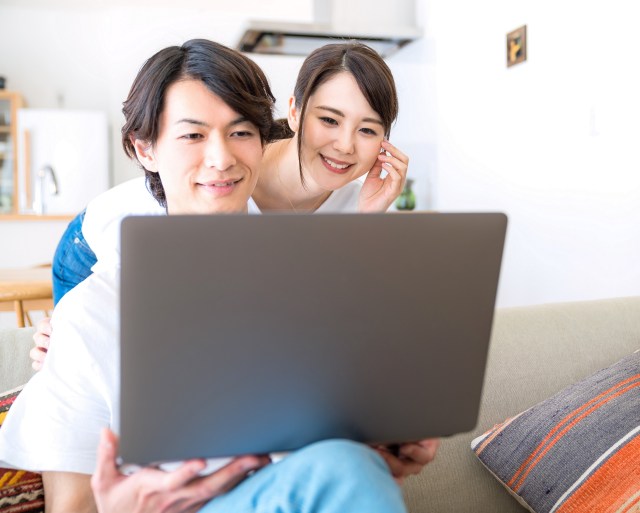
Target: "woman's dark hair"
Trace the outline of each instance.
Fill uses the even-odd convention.
[[[301,67],[294,89],[295,104],[299,112],[299,130],[297,146],[301,178],[303,182],[301,155],[304,120],[309,99],[320,86],[339,73],[348,72],[353,76],[362,93],[371,107],[381,118],[385,133],[385,137],[389,137],[392,125],[398,114],[398,101],[395,83],[390,69],[378,53],[366,45],[354,42],[337,44],[329,44],[317,49],[306,58]]]
[[[214,42],[202,39],[193,39],[180,46],[174,46],[163,49],[147,60],[136,76],[122,110],[125,118],[125,123],[121,130],[124,150],[130,158],[137,158],[133,140],[142,140],[154,145],[158,138],[160,116],[163,110],[166,91],[175,82],[187,79],[200,80],[210,91],[218,96],[231,108],[257,127],[263,145],[273,139],[273,109],[275,100],[263,71],[253,61],[236,51]],[[162,206],[166,207],[166,198],[159,174],[147,170],[141,165],[145,173],[148,187],[154,197]]]

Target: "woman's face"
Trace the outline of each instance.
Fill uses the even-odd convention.
[[[303,130],[301,158],[305,180],[314,183],[322,189],[333,191],[366,174],[376,163],[385,131],[380,117],[368,103],[352,75],[346,71],[336,75],[317,88],[307,104]],[[295,118],[298,112],[291,112]]]
[[[247,202],[255,187],[262,154],[262,147],[258,129],[227,105],[221,98],[214,94],[199,80],[183,80],[172,84],[165,93],[164,108],[160,116],[158,140],[151,148],[143,141],[135,141],[136,152],[141,163],[149,170],[160,174],[166,197],[168,214],[206,214],[222,212],[241,212],[247,210]]]

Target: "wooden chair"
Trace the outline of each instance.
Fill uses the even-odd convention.
[[[49,265],[35,268],[15,269],[0,269],[0,311],[15,310],[18,328],[33,325],[28,311],[37,310],[44,310],[47,316],[53,308],[51,269]]]

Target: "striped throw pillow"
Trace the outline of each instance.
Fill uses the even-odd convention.
[[[566,388],[552,397],[494,427],[473,441],[471,447],[484,466],[528,509],[536,513],[567,513],[598,512],[623,513],[640,512],[640,350],[615,364],[585,379]]]
[[[40,474],[20,470],[0,468],[0,512],[5,513],[44,513],[44,492],[42,479]],[[24,386],[16,388],[0,394],[0,428],[8,411]]]

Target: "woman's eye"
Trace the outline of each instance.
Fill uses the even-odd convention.
[[[320,117],[320,120],[330,125],[336,125],[338,124],[336,120],[332,118],[328,117]]]
[[[374,129],[368,128],[362,128],[361,131],[366,134],[369,135],[373,135],[373,136],[377,135],[377,133]]]

